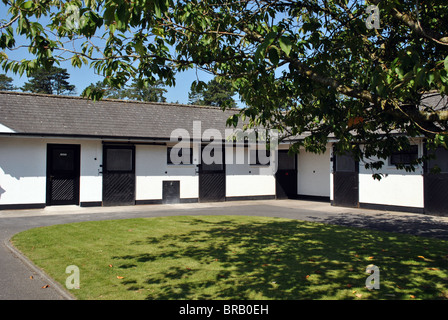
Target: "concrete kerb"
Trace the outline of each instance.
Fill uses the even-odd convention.
[[[76,300],[76,298],[70,293],[65,290],[59,283],[54,280],[38,267],[30,260],[24,255],[11,243],[11,239],[5,239],[4,242],[4,246],[17,258],[28,268],[32,271],[37,274],[49,284],[63,299],[68,300]]]

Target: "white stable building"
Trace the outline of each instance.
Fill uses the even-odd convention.
[[[372,172],[348,157],[334,155],[331,141],[324,155],[304,152],[289,157],[287,143],[280,144],[276,161],[279,167],[274,171],[266,170],[267,165],[251,155],[250,148],[226,144],[223,137],[223,147],[213,155],[222,160],[215,165],[196,160],[194,148],[200,148],[191,135],[190,164],[175,164],[170,157],[172,148],[176,146],[171,137],[176,128],[193,134],[194,124],[200,123],[200,135],[205,134],[208,129],[219,129],[225,138],[226,121],[236,110],[223,111],[219,108],[160,103],[113,100],[92,101],[78,97],[9,92],[0,92],[0,209],[42,208],[47,206],[67,204],[85,206],[138,205],[170,203],[296,198],[324,201],[331,201],[334,205],[438,214],[448,214],[448,205],[444,204],[448,196],[448,183],[444,172],[448,171],[448,158],[442,150],[437,164],[443,171],[437,176],[427,173],[430,166],[417,168],[415,172],[396,170],[395,161],[406,161],[424,153],[424,141],[417,139],[410,142],[415,145],[407,154],[401,153],[394,154],[382,170],[384,177],[379,181],[372,178]],[[235,158],[248,160],[238,162]]]

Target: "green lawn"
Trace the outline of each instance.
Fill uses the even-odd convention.
[[[65,272],[67,265],[77,265],[80,270],[80,289],[70,290],[79,299],[309,299],[448,299],[448,241],[320,224],[287,219],[239,216],[176,216],[174,217],[150,218],[76,223],[37,228],[17,234],[12,240],[14,245],[51,276],[64,286],[68,276]],[[371,264],[378,266],[380,271],[380,290],[369,290],[364,286],[367,278],[366,267]]]

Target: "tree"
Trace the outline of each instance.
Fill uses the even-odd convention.
[[[166,97],[163,95],[168,91],[160,86],[163,86],[160,80],[151,85],[144,81],[140,80],[134,79],[129,87],[124,88],[123,90],[119,91],[119,94],[117,98],[134,100],[141,101],[162,102],[166,102]]]
[[[100,95],[105,98],[120,99],[127,99],[139,101],[166,102],[166,97],[163,95],[168,91],[165,89],[160,87],[161,83],[159,82],[154,85],[150,85],[146,84],[142,81],[138,81],[134,79],[130,86],[125,87],[120,89],[112,87],[99,80],[97,83],[89,85],[84,91],[84,93],[87,92],[92,95]]]
[[[75,86],[70,84],[67,80],[69,79],[70,75],[68,74],[66,69],[55,67],[51,67],[49,68],[40,68],[30,73],[30,81],[25,83],[21,89],[24,91],[29,91],[34,93],[38,93],[53,94],[60,95],[66,93],[70,94],[74,93]]]
[[[283,130],[285,136],[293,136],[306,132],[311,134],[298,144],[313,152],[322,152],[331,134],[338,139],[337,149],[351,151],[358,158],[376,156],[384,158],[394,150],[407,147],[409,143],[407,137],[425,136],[428,147],[444,145],[448,135],[448,109],[424,105],[427,93],[446,95],[448,91],[448,8],[445,0],[424,1],[420,0],[350,0],[209,1],[173,1],[169,0],[141,1],[108,0],[102,1],[16,1],[3,1],[8,4],[10,17],[1,27],[0,45],[3,49],[16,48],[13,25],[17,25],[16,33],[28,36],[30,52],[35,60],[14,61],[2,53],[0,57],[2,69],[22,73],[38,65],[51,65],[68,54],[74,66],[89,64],[113,87],[122,86],[131,79],[163,80],[168,85],[174,84],[175,73],[193,67],[230,80],[246,105],[240,112],[253,125],[262,125]],[[46,29],[37,21],[43,15],[51,20]],[[72,42],[80,38],[85,40],[77,46]],[[232,117],[229,124],[238,120]],[[381,28],[375,28],[378,21]]]
[[[236,107],[236,103],[233,98],[235,91],[233,87],[231,82],[227,80],[220,80],[216,78],[211,80],[204,86],[198,85],[194,85],[190,90],[188,95],[190,104],[203,105],[215,106],[219,107],[234,108]]]
[[[97,81],[96,83],[92,83],[84,89],[82,95],[81,93],[81,97],[85,92],[89,92],[89,95],[94,96],[98,95],[104,98],[113,98],[117,97],[119,93],[119,89],[115,88],[112,88],[104,83],[103,81]]]
[[[15,90],[16,88],[13,84],[13,78],[9,77],[4,74],[0,74],[0,90],[4,90],[9,91]]]

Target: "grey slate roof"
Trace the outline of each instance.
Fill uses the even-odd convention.
[[[163,103],[141,102],[107,99],[95,102],[84,98],[69,96],[60,96],[0,91],[0,123],[14,131],[14,134],[77,136],[89,136],[115,138],[169,139],[173,129],[180,128],[186,129],[192,137],[193,121],[201,121],[201,131],[210,128],[220,129],[224,138],[224,131],[228,117],[238,112],[236,109],[223,111],[220,108]]]
[[[431,92],[428,93],[423,95],[421,101],[421,105],[422,109],[429,108],[430,108],[435,111],[440,110],[444,110],[448,109],[448,97],[440,94],[436,92],[431,93]]]
[[[223,111],[219,108],[165,103],[143,102],[108,99],[95,102],[84,98],[72,96],[61,96],[16,92],[0,91],[0,133],[32,135],[71,136],[109,138],[146,139],[159,139],[168,140],[173,130],[179,128],[186,129],[193,139],[193,121],[201,121],[201,131],[211,128],[220,130],[223,138],[225,138],[226,120],[239,111],[236,109]],[[434,110],[448,109],[448,97],[429,93],[423,97],[421,107],[430,107]],[[296,139],[304,139],[306,133],[295,138]]]

